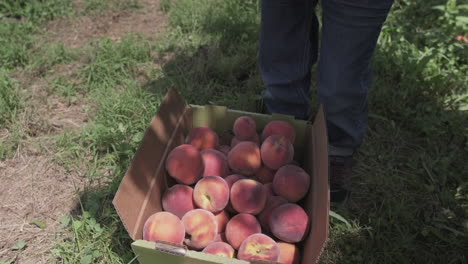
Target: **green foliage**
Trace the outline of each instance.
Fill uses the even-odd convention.
[[[2,117],[0,120],[0,129],[10,124],[12,120],[21,106],[21,101],[19,92],[18,87],[11,79],[7,72],[0,68],[0,116]]]
[[[30,26],[7,22],[2,22],[0,25],[0,68],[11,69],[24,66],[28,63],[29,59],[29,49],[31,49],[33,42],[33,38],[31,35],[31,30]]]
[[[71,0],[2,0],[0,3],[0,18],[7,17],[17,19],[25,19],[26,22],[37,23],[55,19],[55,18],[69,14],[71,10]]]
[[[91,62],[85,66],[83,73],[83,77],[86,81],[86,85],[91,89],[99,87],[114,89],[116,85],[121,85],[124,81],[137,74],[138,69],[136,67],[137,63],[149,61],[151,57],[150,56],[151,45],[148,41],[134,36],[130,36],[123,39],[119,43],[115,43],[108,38],[101,39],[93,43],[94,49]]]

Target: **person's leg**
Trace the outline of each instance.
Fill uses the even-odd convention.
[[[323,104],[326,115],[330,149],[331,163],[331,174],[330,174],[332,197],[340,201],[348,196],[350,191],[349,182],[349,176],[351,164],[347,157],[351,157],[356,149],[361,145],[367,128],[368,112],[367,104],[368,92],[371,85],[371,68],[370,63],[383,22],[385,21],[393,1],[389,0],[370,1],[366,0],[322,0],[323,22],[320,55],[318,66],[318,101]]]
[[[299,119],[308,119],[310,76],[311,67],[317,59],[318,31],[318,23],[314,10],[317,0],[261,0],[261,15],[260,38],[258,61],[261,74],[265,88],[264,101],[267,113],[276,113],[292,115]]]

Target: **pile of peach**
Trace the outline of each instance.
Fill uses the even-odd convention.
[[[268,123],[262,131],[261,136],[257,132],[256,123],[250,116],[238,117],[233,126],[234,135],[230,145],[220,145],[218,135],[209,127],[196,127],[190,130],[185,143],[174,148],[169,154],[165,162],[168,175],[176,180],[176,184],[166,190],[162,197],[162,206],[164,211],[151,215],[144,225],[143,239],[150,241],[160,240],[175,243],[184,244],[190,249],[221,256],[249,261],[255,259],[285,263],[299,263],[301,255],[297,244],[306,238],[310,225],[308,215],[297,203],[306,196],[310,185],[310,176],[293,160],[294,154],[295,129],[288,122],[276,120]]]

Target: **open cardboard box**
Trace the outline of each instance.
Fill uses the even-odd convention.
[[[311,185],[307,196],[299,203],[306,211],[310,219],[310,229],[308,237],[299,244],[302,257],[302,264],[317,263],[328,236],[329,209],[328,162],[327,138],[324,114],[321,107],[317,113],[313,124],[284,115],[270,115],[232,110],[222,106],[209,106],[187,105],[175,89],[171,89],[165,96],[149,126],[129,168],[121,182],[119,188],[114,197],[113,203],[129,235],[134,241],[131,246],[141,264],[157,263],[165,264],[172,263],[195,264],[222,263],[245,264],[250,262],[234,259],[230,259],[190,250],[183,246],[162,242],[151,242],[142,240],[142,232],[145,221],[151,214],[162,211],[161,197],[165,190],[175,183],[172,178],[168,177],[164,165],[165,158],[173,148],[183,143],[188,132],[193,127],[204,125],[212,128],[219,134],[222,141],[230,141],[228,135],[236,118],[243,115],[250,115],[256,122],[258,131],[261,132],[266,123],[274,119],[289,121],[296,129],[295,158],[311,176]],[[272,263],[263,261],[253,261],[250,263]]]

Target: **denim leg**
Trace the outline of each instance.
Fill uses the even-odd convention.
[[[318,101],[324,105],[326,115],[330,148],[330,155],[351,155],[362,143],[368,123],[368,91],[371,85],[371,60],[382,25],[394,0],[322,0],[323,20],[320,54],[318,66]]]
[[[308,119],[309,91],[312,65],[317,60],[318,32],[318,22],[314,12],[314,8],[317,0],[261,0],[261,15],[260,38],[258,57],[259,67],[265,88],[264,101],[267,112],[292,115],[299,119]]]

